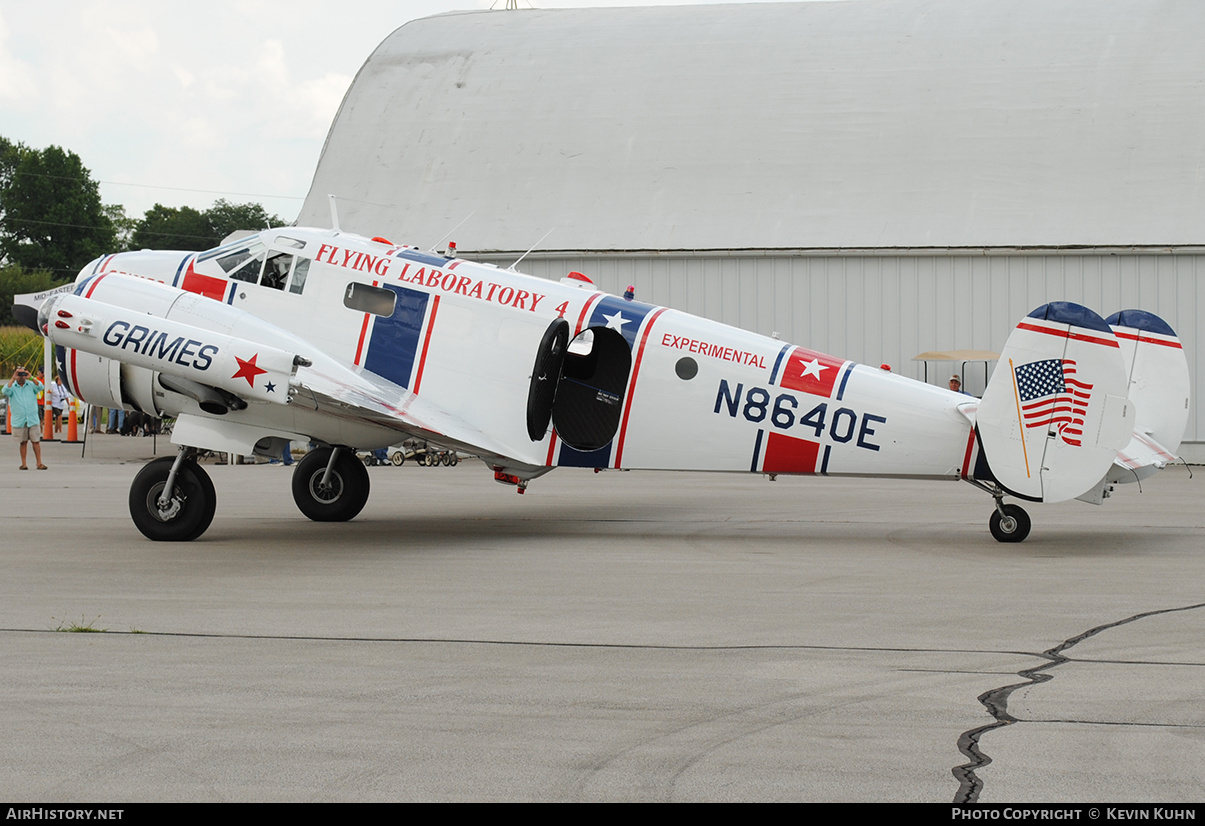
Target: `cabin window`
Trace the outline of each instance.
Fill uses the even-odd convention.
[[[344,305],[350,309],[387,317],[393,315],[397,297],[397,293],[390,289],[374,287],[363,283],[351,282],[346,288],[343,301]]]

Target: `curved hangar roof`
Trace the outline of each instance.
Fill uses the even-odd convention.
[[[553,229],[541,248],[565,250],[1117,245],[1179,245],[1205,242],[1205,48],[1205,3],[1189,0],[853,0],[815,3],[452,13],[411,22],[388,36],[360,70],[333,124],[300,222],[328,225],[327,192],[339,195],[341,225],[357,232],[404,235],[409,243],[433,244],[471,213],[454,237],[464,250],[522,250]]]

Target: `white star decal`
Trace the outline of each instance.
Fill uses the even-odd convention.
[[[603,317],[608,320],[606,327],[617,331],[621,333],[623,332],[622,328],[629,320],[623,317],[621,312],[617,311],[614,315],[609,315],[603,314]]]
[[[821,372],[829,366],[820,364],[818,359],[814,359],[804,365],[801,377],[811,376],[818,380],[821,378]]]

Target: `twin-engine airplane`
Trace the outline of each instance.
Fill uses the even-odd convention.
[[[1106,320],[1080,305],[1058,302],[1036,308],[1013,332],[982,400],[690,315],[605,294],[576,273],[559,283],[333,230],[285,228],[265,231],[205,252],[134,252],[99,258],[81,271],[73,294],[53,296],[41,307],[37,324],[56,346],[58,365],[72,392],[91,403],[177,417],[172,436],[179,455],[152,461],[137,474],[129,494],[130,513],[139,530],[152,540],[191,541],[208,529],[217,507],[214,486],[193,457],[199,449],[277,457],[290,440],[317,443],[294,471],[291,488],[299,509],[314,521],[346,521],[359,514],[369,495],[369,476],[354,451],[389,446],[410,435],[482,457],[499,481],[525,489],[530,480],[558,467],[684,470],[966,480],[995,498],[989,529],[999,542],[1023,541],[1031,527],[1026,511],[1003,498],[1054,502],[1077,498],[1100,504],[1116,483],[1141,480],[1174,459],[1187,422],[1189,385],[1186,357],[1172,328],[1151,313],[1127,309]]]

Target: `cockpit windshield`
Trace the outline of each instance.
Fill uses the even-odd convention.
[[[197,263],[213,261],[228,278],[277,290],[299,294],[303,291],[310,261],[302,255],[295,252],[269,248],[265,243],[265,234],[258,234],[241,239],[198,255]],[[266,236],[271,247],[292,250],[305,250],[305,242],[282,235],[274,237]]]

